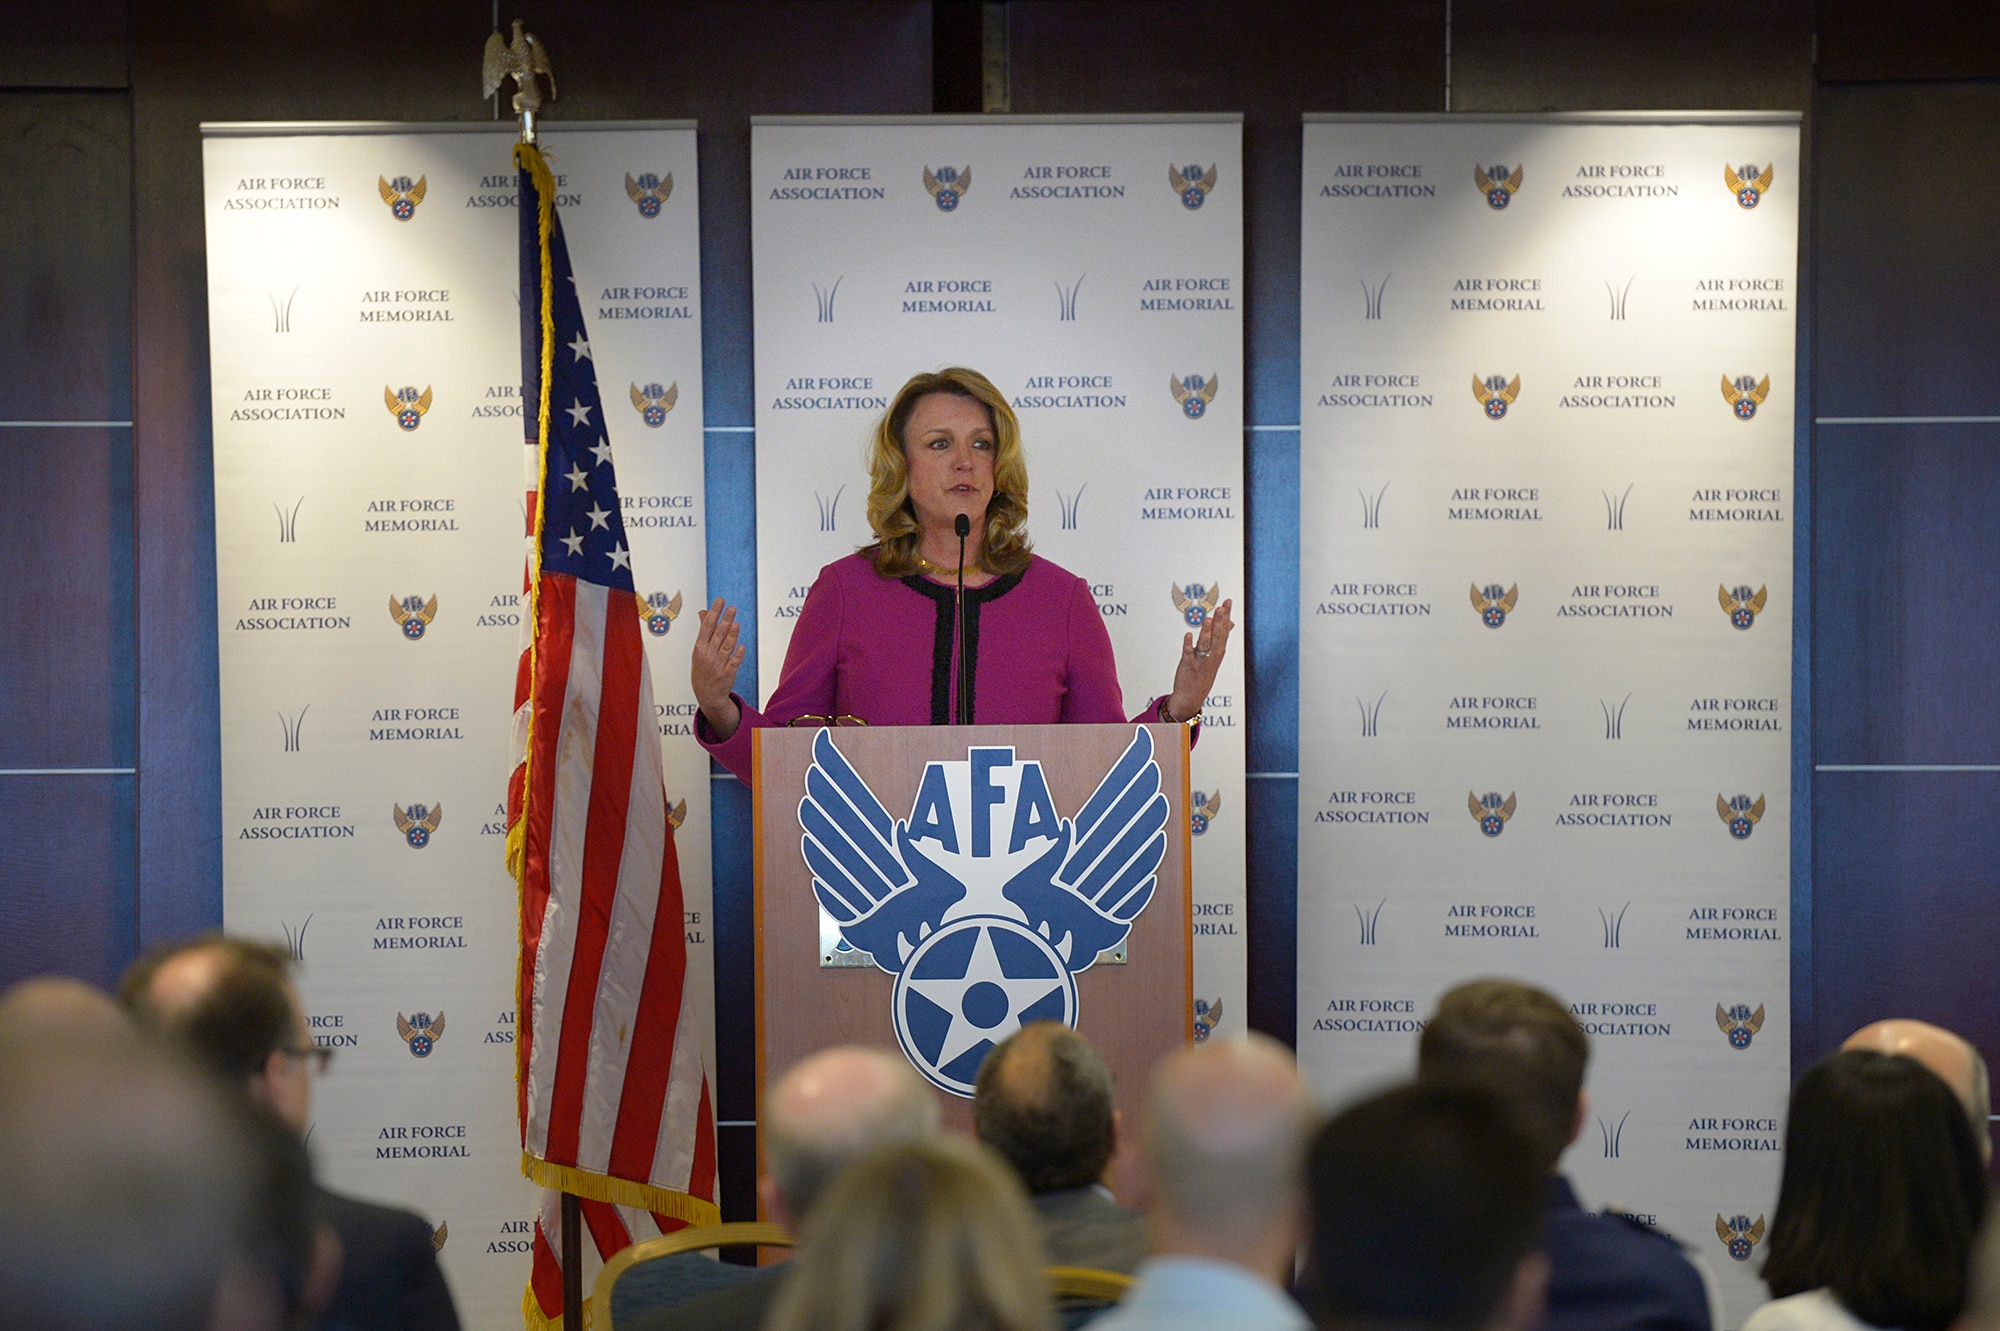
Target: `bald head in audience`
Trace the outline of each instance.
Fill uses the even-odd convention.
[[[1967,1111],[1983,1158],[1990,1162],[1992,1155],[1989,1073],[1983,1057],[1968,1041],[1947,1029],[1913,1019],[1885,1019],[1859,1029],[1842,1044],[1841,1051],[1860,1050],[1906,1056],[1921,1064],[1951,1087]]]
[[[1207,1042],[1170,1055],[1155,1071],[1144,1108],[1143,1145],[1152,1184],[1151,1246],[1155,1254],[1204,1257],[1236,1263],[1282,1286],[1289,1283],[1304,1227],[1303,1159],[1314,1118],[1312,1104],[1289,1050],[1266,1036],[1252,1034]]]
[[[74,991],[40,986],[0,1005],[0,1256],[0,1321],[55,1331],[203,1331],[218,1327],[276,1327],[281,1311],[277,1292],[245,1257],[256,1235],[261,1188],[255,1151],[244,1149],[241,1109],[205,1075],[111,1023],[102,1007]],[[30,1026],[62,1038],[17,1038]]]
[[[58,1040],[73,1041],[79,1038],[118,1038],[135,1034],[127,1019],[108,995],[84,982],[67,977],[45,976],[21,982],[0,996],[0,1044],[15,1042],[30,1045]]]
[[[766,1173],[759,1178],[759,1197],[769,1218],[795,1231],[841,1168],[882,1145],[923,1139],[939,1131],[940,1113],[936,1096],[902,1057],[880,1049],[840,1046],[818,1052],[787,1071],[767,1097],[763,1114]]]

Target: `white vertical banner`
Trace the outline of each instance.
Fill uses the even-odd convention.
[[[1244,615],[1241,116],[769,118],[752,123],[760,683],[768,694],[777,684],[793,620],[820,568],[868,544],[866,447],[890,400],[911,375],[961,363],[988,375],[1018,411],[1031,480],[1030,532],[1038,552],[1089,582],[1113,641],[1128,716],[1170,690],[1183,634],[1224,596]],[[1245,1021],[1243,639],[1239,634],[1204,709],[1207,723],[1193,757],[1196,1029],[1242,1031]]]
[[[1731,1326],[1763,1299],[1757,1249],[1775,1198],[1789,1070],[1789,872],[1795,292],[1800,177],[1796,115],[1610,114],[1307,117],[1303,179],[1299,1056],[1320,1090],[1341,1099],[1412,1067],[1418,1030],[1445,988],[1480,975],[1516,976],[1559,994],[1591,1035],[1590,1114],[1563,1163],[1589,1203],[1630,1209],[1698,1249],[1719,1276]]]
[[[468,1328],[519,1327],[538,1193],[522,1178],[514,1077],[517,899],[503,860],[510,727],[521,632],[524,504],[517,194],[512,125],[205,125],[204,150],[217,530],[225,923],[229,932],[291,941],[314,1039],[337,1054],[315,1094],[312,1153],[331,1187],[412,1207],[437,1225],[441,1260]],[[690,123],[550,125],[543,130],[590,340],[557,354],[590,356],[598,370],[640,594],[650,600],[647,629],[698,992],[713,993],[708,759],[691,738],[690,614],[706,598],[696,133]],[[697,1018],[713,1068],[713,1011]]]

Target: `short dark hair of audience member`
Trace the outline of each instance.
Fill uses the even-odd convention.
[[[1776,1298],[1827,1288],[1850,1314],[1873,1326],[1911,1331],[1943,1331],[1965,1307],[1967,1265],[1987,1198],[1987,1178],[1961,1102],[1940,1078],[1909,1057],[1851,1050],[1824,1058],[1805,1073],[1793,1090],[1787,1120],[1781,1190],[1770,1230],[1762,1276]]]
[[[15,1040],[0,1053],[0,1321],[58,1331],[190,1331],[209,1326],[219,1304],[264,1308],[263,1324],[276,1326],[276,1309],[249,1290],[227,1288],[250,1277],[243,1264],[245,1242],[255,1237],[261,1187],[257,1153],[242,1149],[240,1105],[203,1074],[130,1036],[32,1044]]]
[[[1309,1153],[1308,1174],[1313,1213],[1308,1283],[1318,1322],[1323,1328],[1424,1328],[1428,1331],[1472,1331],[1489,1327],[1528,1331],[1541,1320],[1548,1267],[1539,1249],[1544,1208],[1542,1147],[1510,1101],[1479,1085],[1418,1085],[1391,1089],[1352,1106],[1321,1129]]]
[[[1490,979],[1467,982],[1445,993],[1424,1028],[1418,1044],[1418,1080],[1424,1082],[1472,1080],[1515,1098],[1522,1127],[1534,1134],[1542,1172],[1551,1172],[1575,1135],[1581,1112],[1581,1097],[1589,1050],[1586,1035],[1567,1007],[1547,992],[1515,981]]]
[[[291,953],[279,944],[209,933],[149,950],[120,977],[118,1002],[147,1026],[169,1030],[217,1075],[234,1084],[264,1075],[273,1054],[291,1052],[302,1017],[296,1008],[290,979]],[[157,993],[156,980],[164,966],[206,953],[213,954],[214,972],[197,978],[202,988],[183,1003],[173,994]]]
[[[1113,1081],[1107,1063],[1085,1039],[1061,1023],[1035,1022],[1018,1030],[985,1058],[977,1073],[973,1103],[975,1134],[1013,1166],[1031,1195],[1087,1187],[1100,1181],[1115,1149]]]
[[[1050,1331],[1053,1299],[1042,1268],[1042,1252],[1027,1199],[1016,1176],[992,1150],[965,1138],[939,1136],[878,1149],[842,1172],[805,1224],[797,1257],[764,1329],[768,1331]]]
[[[1969,1265],[1967,1304],[1953,1331],[2000,1331],[2000,1197],[1991,1202]]]

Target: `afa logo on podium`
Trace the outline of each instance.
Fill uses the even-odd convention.
[[[1142,727],[1072,820],[1059,818],[1040,762],[1018,760],[1012,747],[972,747],[965,762],[929,762],[907,819],[894,820],[823,729],[816,737],[798,815],[815,894],[847,942],[897,978],[892,993],[894,1024],[901,1047],[918,1071],[943,1090],[969,1099],[980,1063],[992,1048],[1026,1023],[1054,1019],[1074,1028],[1079,1015],[1075,976],[1122,942],[1153,896],[1165,851],[1169,807],[1150,733]]]

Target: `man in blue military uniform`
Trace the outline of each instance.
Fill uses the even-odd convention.
[[[1444,994],[1419,1039],[1418,1082],[1437,1084],[1472,1082],[1502,1091],[1514,1101],[1535,1137],[1546,1172],[1545,1246],[1550,1265],[1545,1331],[1712,1331],[1714,1307],[1708,1284],[1674,1239],[1636,1220],[1616,1213],[1584,1211],[1569,1180],[1557,1170],[1561,1153],[1576,1139],[1586,1118],[1588,1101],[1582,1085],[1589,1054],[1588,1037],[1564,1005],[1547,992],[1513,981],[1489,979],[1463,984]]]

